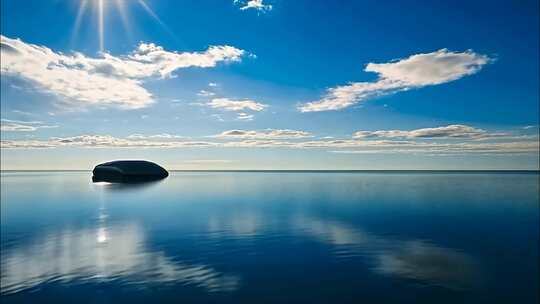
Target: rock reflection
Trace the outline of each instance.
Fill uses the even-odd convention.
[[[120,183],[98,182],[94,182],[91,184],[95,187],[98,187],[106,191],[128,191],[141,190],[159,185],[163,180],[158,180],[156,181],[135,182],[133,183]]]
[[[471,257],[454,249],[440,247],[418,240],[395,240],[378,236],[334,221],[325,221],[300,217],[295,220],[294,225],[298,231],[336,247],[338,253],[348,252],[347,257],[354,256],[368,256],[373,264],[372,270],[376,273],[408,279],[413,279],[428,284],[440,286],[452,289],[461,289],[473,287],[478,278],[477,267]]]
[[[160,251],[152,251],[145,246],[144,234],[135,224],[106,227],[102,226],[95,229],[83,229],[77,230],[67,229],[58,233],[51,233],[26,246],[22,245],[2,251],[1,260],[1,294],[8,294],[31,288],[41,284],[55,281],[63,283],[93,281],[97,282],[114,280],[120,283],[129,284],[182,284],[191,285],[203,288],[210,292],[221,291],[232,291],[238,289],[240,278],[236,275],[223,274],[208,266],[201,264],[187,264],[173,260]]]

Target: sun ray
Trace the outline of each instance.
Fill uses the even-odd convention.
[[[128,36],[129,40],[132,40],[131,26],[129,20],[129,19],[125,5],[126,0],[117,0],[115,1],[116,7],[120,16],[121,21],[126,32]]]
[[[132,31],[129,15],[128,17],[127,5],[135,2],[136,1],[124,0],[116,0],[112,1],[98,0],[80,0],[72,32],[71,43],[73,44],[79,33],[82,22],[89,6],[91,6],[93,11],[93,16],[97,16],[96,21],[98,29],[97,30],[99,52],[103,52],[106,51],[105,40],[105,25],[105,21],[107,10],[111,9],[110,5],[114,5],[120,18],[128,39],[133,41]],[[159,17],[147,3],[145,0],[137,0],[137,1],[144,11],[176,42],[179,43],[178,39],[174,33],[169,28]]]
[[[174,34],[168,27],[159,17],[147,4],[144,0],[138,0],[138,1],[141,6],[157,23],[170,35],[176,40],[176,36]]]
[[[80,25],[85,12],[87,6],[88,0],[82,0],[80,3],[73,29],[72,34],[71,40],[72,44],[79,31]]]
[[[157,21],[160,25],[165,26],[165,25],[153,10],[148,6],[144,0],[138,0],[138,1],[140,4],[149,15]]]
[[[103,0],[99,0],[98,5],[98,17],[99,37],[99,48],[100,52],[104,52],[104,5]]]

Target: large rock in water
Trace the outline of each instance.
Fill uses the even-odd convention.
[[[160,166],[152,162],[140,160],[119,160],[117,161],[112,161],[97,165],[93,170],[93,175],[92,180],[95,182],[106,181],[104,182],[123,183],[142,182],[162,179],[168,177],[168,172]]]

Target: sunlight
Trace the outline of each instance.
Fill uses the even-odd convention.
[[[163,24],[159,17],[155,14],[153,10],[147,5],[145,1],[141,0],[138,0],[139,3],[148,14],[158,22],[158,23]]]
[[[82,17],[84,14],[88,1],[89,0],[82,0],[79,7],[76,18],[75,23],[73,28],[72,37],[72,41],[78,32],[80,25]]]
[[[127,0],[81,0],[77,12],[72,34],[72,42],[78,34],[82,21],[90,2],[93,9],[97,13],[98,37],[99,51],[101,52],[105,51],[105,22],[106,12],[109,8],[108,3],[113,2],[119,15],[124,28],[129,37],[131,32],[129,19],[126,7]],[[162,29],[172,36],[174,37],[174,35],[159,17],[144,0],[137,1],[143,10],[162,27]]]
[[[129,19],[126,9],[125,4],[126,0],[116,0],[115,2],[117,11],[118,11],[124,29],[128,35],[129,38],[131,38],[131,31]]]
[[[175,37],[175,36],[171,30],[169,29],[165,23],[163,23],[156,13],[150,8],[144,0],[140,0],[138,1],[141,6],[149,15],[150,16],[169,34],[173,37]]]
[[[104,50],[104,15],[103,8],[104,10],[103,4],[103,0],[98,0],[99,6],[98,5],[99,11],[99,17],[98,21],[99,27],[99,48],[101,52]]]
[[[99,243],[103,243],[107,242],[108,238],[107,237],[107,233],[105,228],[104,227],[100,227],[98,230],[97,237],[97,242]]]

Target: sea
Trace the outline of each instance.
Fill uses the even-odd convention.
[[[539,172],[533,171],[175,171],[159,182],[131,184],[93,183],[89,171],[2,171],[1,176],[1,266],[0,303],[13,303],[491,303],[539,303]]]

